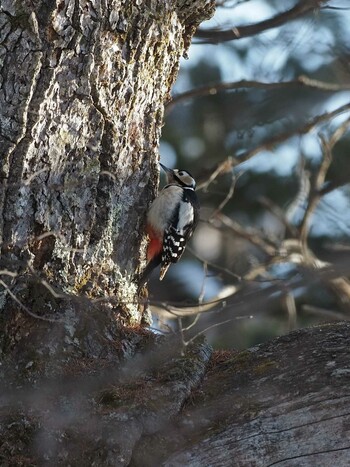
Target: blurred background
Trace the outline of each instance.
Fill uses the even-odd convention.
[[[215,348],[245,348],[300,327],[347,318],[350,314],[350,284],[346,276],[350,273],[350,131],[350,6],[347,0],[316,1],[244,0],[219,0],[215,17],[202,25],[181,65],[178,78],[168,105],[160,152],[162,163],[168,166],[189,170],[197,180],[201,209],[201,221],[180,263],[171,267],[162,283],[154,272],[149,288],[154,327],[166,331],[180,329],[186,342],[203,331]],[[282,18],[279,27],[268,28],[273,17]],[[237,36],[226,40],[229,34]]]

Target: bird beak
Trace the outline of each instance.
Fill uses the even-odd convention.
[[[165,171],[166,175],[168,184],[174,180],[174,171],[172,169],[168,168],[162,164],[160,163],[159,163],[162,168]]]
[[[170,169],[165,166],[161,163],[159,163],[160,165],[166,173],[173,173],[172,169]]]

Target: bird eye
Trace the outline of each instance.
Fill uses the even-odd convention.
[[[183,176],[184,174],[183,170],[182,172],[181,170],[179,173],[180,176]]]

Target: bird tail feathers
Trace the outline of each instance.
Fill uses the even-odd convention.
[[[139,281],[139,289],[141,289],[149,279],[150,276],[153,270],[160,264],[161,260],[161,256],[159,255],[151,260],[147,265],[142,273],[141,277]]]
[[[160,270],[160,275],[159,280],[163,280],[163,279],[169,268],[171,264],[172,263],[167,263],[163,265],[162,266]]]

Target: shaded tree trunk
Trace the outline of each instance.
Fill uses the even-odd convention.
[[[119,362],[154,344],[156,339],[137,325],[147,319],[138,296],[138,276],[143,267],[146,242],[144,231],[145,212],[158,187],[158,149],[164,105],[177,74],[180,58],[186,51],[198,24],[213,13],[213,1],[93,0],[2,0],[0,8],[0,147],[1,154],[0,233],[0,357],[1,421],[0,464],[21,465],[71,463],[90,465],[127,465],[134,442],[141,434],[140,426],[130,420],[109,430],[109,415],[94,412],[97,401],[109,399],[101,393],[111,384],[117,384],[123,374]],[[63,431],[68,442],[60,453],[58,448]],[[122,436],[127,428],[129,442]],[[200,371],[193,381],[198,384]],[[183,399],[192,383],[183,392]]]
[[[350,353],[349,346],[350,324],[347,322],[299,330],[265,344],[234,354],[224,353],[215,355],[202,385],[187,402],[180,416],[155,436],[145,437],[134,451],[134,466],[154,465],[199,467],[206,466],[268,467],[273,465],[284,466],[310,466],[327,467],[334,465],[341,467],[350,465],[350,428],[349,397]]]
[[[50,339],[59,348],[69,343],[66,353],[78,350],[94,356],[115,331],[116,321],[129,324],[141,323],[143,310],[138,304],[137,277],[144,263],[144,220],[147,207],[154,196],[158,182],[158,147],[165,100],[176,77],[180,58],[185,53],[197,25],[214,12],[212,1],[95,1],[66,0],[58,1],[24,1],[3,0],[0,13],[1,47],[0,119],[1,175],[0,218],[3,321],[1,331],[3,344],[8,351],[24,339],[26,349],[35,334],[37,346],[47,349]],[[84,344],[77,330],[86,327],[86,313],[92,321],[90,328],[99,331]],[[93,302],[79,301],[73,298],[105,299],[102,313]],[[29,312],[43,318],[35,321]],[[61,321],[52,324],[45,319]],[[56,352],[50,343],[50,354]],[[52,336],[46,340],[46,331]]]

